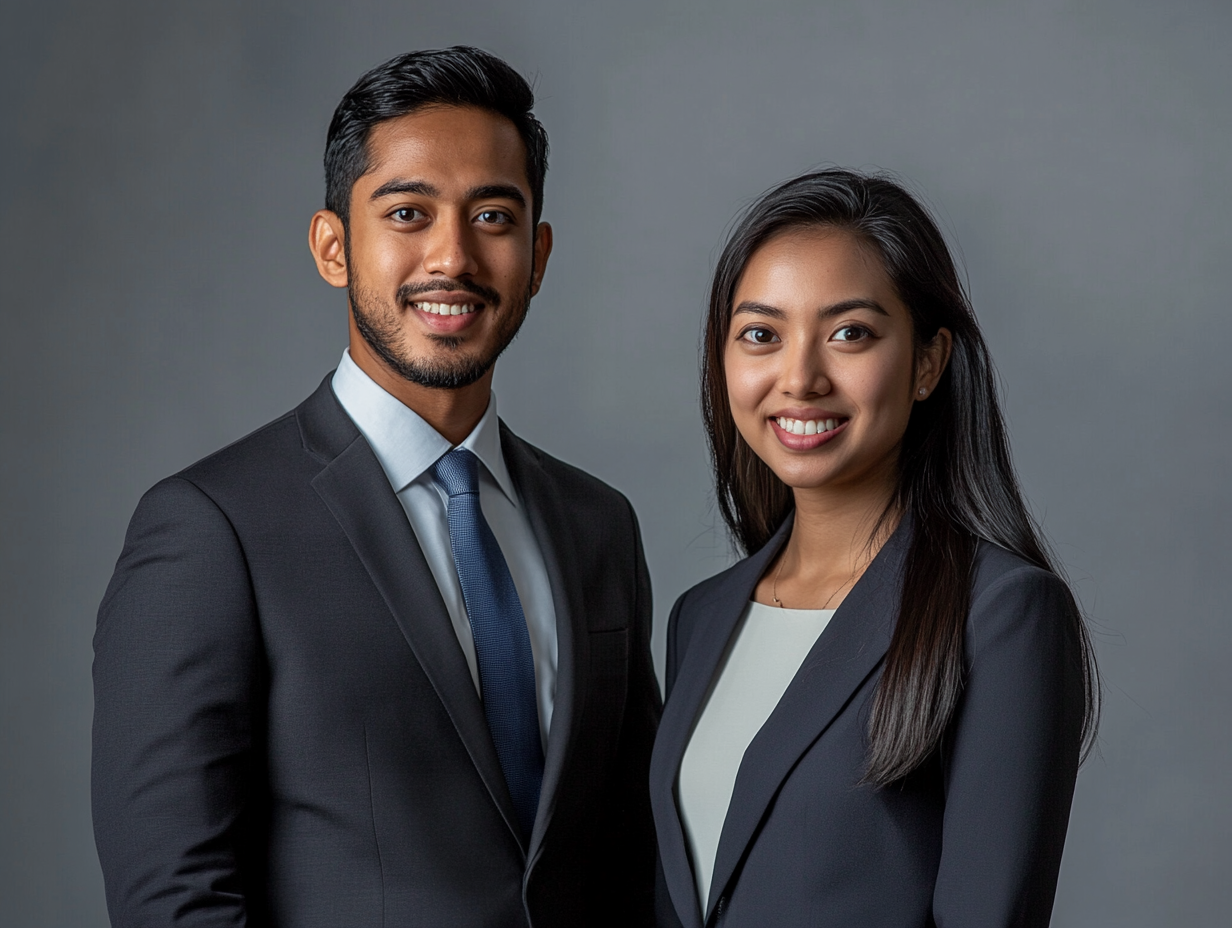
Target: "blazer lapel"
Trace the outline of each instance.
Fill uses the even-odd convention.
[[[793,520],[791,515],[760,551],[735,566],[703,599],[689,604],[690,611],[700,616],[679,669],[676,680],[664,708],[650,770],[652,802],[665,878],[674,904],[685,928],[701,928],[703,921],[697,897],[696,884],[676,801],[676,781],[685,749],[744,609],[760,577],[789,536]]]
[[[899,599],[902,569],[911,532],[910,520],[905,517],[843,602],[811,650],[775,709],[746,750],[739,770],[717,851],[707,908],[712,909],[736,871],[779,788],[797,762],[846,705],[853,694],[880,663],[889,645]]]
[[[479,698],[438,588],[407,518],[376,457],[334,397],[327,378],[319,390],[297,410],[307,450],[328,463],[311,483],[340,525],[383,598],[418,661],[439,696],[486,787],[513,834],[526,849]]]
[[[589,635],[584,623],[579,583],[570,554],[574,544],[571,533],[572,521],[532,450],[501,422],[502,448],[507,466],[541,553],[552,591],[558,641],[558,662],[552,720],[548,738],[540,802],[527,856],[533,867],[555,807],[559,783],[575,738],[575,727],[579,716],[577,710],[587,690],[586,669],[589,665]]]

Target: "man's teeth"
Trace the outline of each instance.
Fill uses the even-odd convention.
[[[802,420],[783,417],[777,417],[776,421],[780,428],[795,435],[813,435],[834,430],[839,421],[832,418],[823,420]]]
[[[429,302],[415,302],[413,305],[419,310],[434,314],[443,315],[460,315],[474,312],[476,307],[472,304],[452,304]]]

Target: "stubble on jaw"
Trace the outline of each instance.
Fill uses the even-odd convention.
[[[433,389],[461,389],[474,383],[484,376],[517,335],[528,311],[531,298],[531,285],[529,281],[522,298],[501,310],[501,296],[486,286],[454,284],[450,285],[433,284],[422,288],[406,285],[400,288],[392,303],[361,283],[352,272],[347,294],[357,330],[374,353],[394,372],[409,382]],[[417,292],[453,289],[476,293],[484,298],[486,305],[483,311],[496,313],[499,322],[492,345],[484,354],[430,360],[415,358],[408,346],[401,322],[405,313],[417,312],[410,303]],[[460,354],[465,340],[459,336],[427,333],[428,341],[449,353]]]

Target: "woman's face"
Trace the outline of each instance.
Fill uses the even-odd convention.
[[[893,487],[897,454],[914,403],[930,396],[949,357],[950,335],[945,329],[917,356],[909,311],[901,301],[875,250],[844,230],[820,227],[785,231],[766,242],[753,254],[737,286],[724,361],[731,410],[738,430],[752,449],[786,484],[798,490],[817,488],[860,490]]]

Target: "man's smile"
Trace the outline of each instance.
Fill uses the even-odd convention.
[[[415,309],[425,312],[438,315],[461,315],[476,312],[476,304],[470,303],[456,304],[422,301],[416,301],[411,304]]]
[[[480,294],[472,290],[440,289],[413,294],[416,298],[407,303],[426,327],[435,334],[452,334],[468,328],[476,322],[481,314],[490,304],[495,305],[496,301],[485,301]]]

